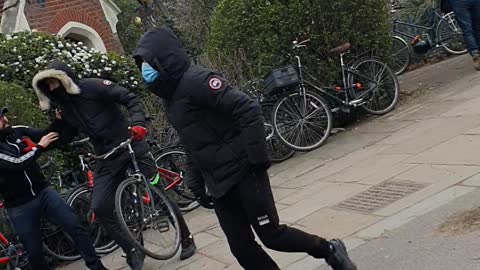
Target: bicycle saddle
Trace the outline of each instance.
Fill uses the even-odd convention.
[[[330,53],[336,53],[340,54],[348,51],[352,46],[350,43],[351,42],[346,42],[348,43],[345,43],[337,47],[330,50]]]

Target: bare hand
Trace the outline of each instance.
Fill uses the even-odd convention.
[[[62,120],[61,114],[61,110],[57,109],[55,109],[55,115],[56,119]]]
[[[52,132],[48,134],[41,138],[40,143],[39,141],[38,145],[44,148],[48,147],[51,143],[57,140],[59,136],[59,134],[54,132]]]

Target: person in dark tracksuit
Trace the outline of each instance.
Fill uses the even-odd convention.
[[[49,188],[39,166],[36,161],[49,145],[58,139],[58,134],[50,131],[55,131],[55,124],[46,130],[36,129],[23,126],[11,127],[6,116],[7,109],[3,107],[0,111],[0,194],[3,198],[9,219],[26,250],[29,258],[29,263],[33,270],[47,270],[51,269],[44,257],[40,230],[40,218],[46,218],[53,223],[63,227],[66,232],[71,236],[75,243],[77,249],[84,259],[88,268],[92,270],[106,270],[96,253],[92,242],[88,237],[87,229],[82,227],[78,218],[74,212],[61,198],[58,193]]]
[[[145,122],[145,115],[142,104],[135,94],[122,87],[107,80],[89,78],[85,79],[78,79],[74,72],[65,64],[59,61],[54,61],[47,69],[35,75],[32,82],[33,87],[37,95],[42,109],[47,110],[51,108],[51,103],[58,107],[58,117],[63,125],[60,132],[60,138],[58,144],[63,144],[71,140],[79,132],[89,136],[97,154],[103,154],[117,146],[132,135],[135,139],[132,145],[137,157],[141,171],[149,179],[153,179],[157,174],[156,165],[150,152],[150,147],[144,139],[146,135]],[[114,198],[118,185],[126,178],[126,172],[131,166],[130,157],[126,149],[106,160],[98,161],[94,174],[95,184],[93,188],[92,209],[102,225],[127,255],[127,262],[133,270],[142,269],[145,255],[123,236],[114,212],[115,207]],[[182,247],[181,260],[186,259],[194,255],[196,248],[193,238],[183,217],[176,203],[172,201],[181,226]],[[130,124],[123,114],[119,105],[123,106],[129,111]]]
[[[337,239],[329,241],[314,235],[280,224],[267,172],[270,164],[266,148],[264,122],[260,105],[245,94],[229,84],[227,80],[215,72],[192,64],[181,43],[169,28],[159,28],[145,33],[138,43],[134,56],[148,89],[163,99],[168,120],[178,132],[182,143],[187,152],[188,166],[185,180],[203,207],[212,208],[212,202],[221,226],[227,238],[231,251],[242,267],[248,270],[275,270],[280,268],[255,240],[252,227],[266,247],[274,250],[286,252],[305,252],[318,259],[325,259],[334,270],[355,270],[356,266],[349,258],[344,243]]]

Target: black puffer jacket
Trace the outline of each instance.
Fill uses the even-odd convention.
[[[24,155],[21,154],[21,150],[26,146],[20,140],[25,136],[29,137],[33,140],[38,142],[42,136],[47,133],[42,130],[25,127],[16,127],[11,135],[0,139],[0,193],[5,201],[6,207],[15,207],[21,205],[30,201],[41,191],[48,186],[41,171],[39,165],[35,162],[43,151],[41,148],[36,148],[32,151]]]
[[[73,138],[79,131],[89,136],[95,148],[96,154],[102,154],[110,150],[129,137],[128,127],[137,125],[145,126],[145,114],[141,102],[134,93],[107,80],[95,79],[78,79],[73,71],[64,63],[55,60],[47,69],[36,74],[32,83],[39,100],[42,109],[47,110],[51,107],[51,101],[60,108],[64,127],[61,133],[61,140],[65,142]],[[114,175],[128,161],[129,157],[126,151],[98,164],[101,166],[106,165]],[[48,89],[45,81],[48,77],[60,80],[66,94],[61,96],[53,95]],[[147,143],[143,141],[133,143],[137,156],[150,151]],[[129,123],[123,114],[119,105],[123,105],[128,111],[131,123]]]
[[[191,65],[188,57],[180,42],[168,28],[160,28],[146,33],[140,41],[134,55],[139,67],[144,60],[160,72],[160,79],[148,86],[151,91],[164,99],[168,119],[177,131],[187,152],[190,163],[186,181],[192,189],[197,190],[205,184],[212,195],[218,198],[226,194],[233,186],[244,178],[249,171],[256,168],[265,169],[269,163],[266,147],[262,112],[259,104],[242,92],[233,87],[217,73],[199,66]]]

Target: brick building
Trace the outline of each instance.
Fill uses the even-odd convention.
[[[86,45],[104,52],[109,51],[123,52],[121,44],[117,35],[116,25],[118,21],[118,15],[121,11],[112,0],[0,0],[0,10],[6,9],[1,15],[0,32],[5,34],[24,31],[39,31],[59,35],[68,39],[77,41],[81,41]]]

